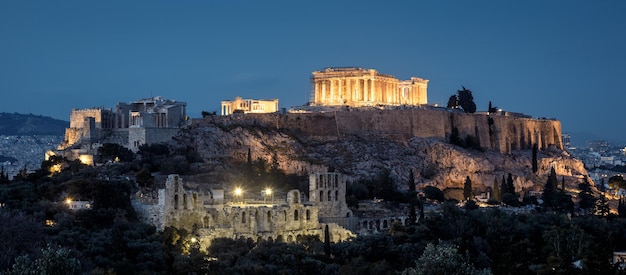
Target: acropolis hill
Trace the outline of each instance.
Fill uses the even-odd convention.
[[[558,120],[536,119],[499,114],[468,114],[456,111],[450,111],[443,108],[423,107],[409,107],[380,110],[373,108],[340,108],[331,112],[271,114],[248,114],[241,116],[212,117],[212,120],[217,120],[225,124],[261,125],[272,129],[283,129],[290,132],[314,136],[339,138],[350,135],[366,137],[383,137],[395,140],[406,140],[412,137],[435,138],[444,141],[449,139],[454,128],[458,129],[459,137],[464,138],[468,135],[477,137],[482,148],[508,154],[513,150],[530,149],[536,143],[541,150],[550,148],[563,149],[561,138],[561,125]],[[196,120],[194,124],[203,124],[205,120]]]
[[[540,191],[551,168],[572,187],[587,174],[582,163],[572,158],[563,150],[560,121],[553,119],[535,119],[529,116],[505,111],[466,113],[458,109],[450,109],[427,105],[427,80],[416,77],[402,81],[371,69],[351,68],[329,68],[313,73],[310,105],[292,108],[289,112],[256,113],[244,110],[225,116],[207,116],[202,119],[194,119],[189,127],[181,132],[176,139],[200,154],[202,158],[219,165],[230,162],[244,162],[249,149],[253,159],[262,159],[269,163],[276,162],[285,173],[305,174],[312,172],[325,172],[331,167],[348,176],[349,180],[370,179],[387,170],[400,189],[405,188],[410,170],[416,175],[415,184],[419,187],[431,185],[442,188],[461,188],[466,177],[470,176],[475,186],[484,191],[492,187],[494,181],[511,172],[515,180],[516,190],[521,194],[530,190]],[[478,143],[481,150],[465,149],[451,144],[451,140],[456,134],[461,140],[470,137]],[[531,161],[530,152],[535,143],[539,150],[539,169],[537,173],[530,171]]]

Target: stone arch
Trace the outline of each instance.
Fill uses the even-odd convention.
[[[292,235],[288,235],[287,240],[287,242],[293,242],[293,236]]]
[[[270,236],[266,239],[270,242],[273,242],[274,241],[272,237]]]
[[[301,240],[302,236],[301,234],[298,234],[295,239],[296,241],[296,242],[300,240]]]
[[[299,204],[300,202],[300,192],[297,190],[292,190],[288,192],[287,196],[287,200],[288,204]]]
[[[283,242],[283,236],[282,235],[278,235],[276,238],[276,242]]]

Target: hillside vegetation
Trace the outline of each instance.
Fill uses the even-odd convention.
[[[0,135],[64,135],[65,128],[69,127],[69,122],[39,115],[11,113],[0,113]]]

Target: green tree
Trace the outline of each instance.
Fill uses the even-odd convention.
[[[325,225],[324,236],[324,251],[326,255],[330,257],[331,250],[330,239],[330,233],[328,224]]]
[[[459,108],[459,101],[457,95],[451,95],[449,98],[447,105],[447,108],[450,109],[454,109]]]
[[[16,262],[9,274],[32,274],[43,275],[50,274],[48,275],[65,274],[80,274],[81,265],[79,260],[71,256],[71,252],[69,249],[61,248],[55,249],[48,245],[48,247],[41,250],[41,257],[33,260],[27,255],[21,256],[16,259]]]
[[[511,193],[509,192],[507,187],[505,175],[502,175],[500,186],[500,194],[501,198],[507,193]]]
[[[441,202],[445,201],[444,200],[444,194],[439,188],[432,186],[427,186],[422,189],[426,198],[431,200],[435,200]]]
[[[499,186],[499,184],[496,177],[494,180],[492,192],[492,199],[499,202],[501,201],[501,192]]]
[[[105,143],[98,149],[98,153],[102,156],[104,160],[109,161],[116,161],[127,162],[132,161],[134,157],[134,153],[128,149],[118,144],[112,143]]]
[[[464,185],[463,193],[464,195],[464,199],[467,200],[471,200],[473,196],[472,184],[471,180],[469,176],[467,176]]]
[[[497,112],[498,108],[497,106],[492,106],[492,102],[490,100],[489,102],[488,111],[489,113],[493,113]]]
[[[592,190],[587,178],[585,177],[582,182],[579,183],[578,187],[580,191],[578,194],[579,200],[579,208],[587,211],[591,210],[595,207],[596,203],[596,199],[593,195]]]
[[[465,274],[491,274],[491,271],[487,269],[477,269],[469,260],[467,256],[463,256],[459,251],[458,247],[452,244],[446,242],[442,242],[437,245],[432,243],[428,243],[422,255],[416,262],[415,268],[408,268],[402,271],[402,275],[411,275],[415,274],[426,275],[433,274],[431,275],[448,274],[458,275]]]
[[[605,196],[601,194],[596,200],[595,198],[594,213],[597,216],[607,217],[610,213],[610,207],[608,201]],[[621,198],[620,200],[620,205],[618,205],[618,215],[622,217],[621,211],[620,213]],[[623,208],[622,211],[623,213]]]
[[[554,206],[556,187],[558,183],[558,181],[554,167],[552,167],[550,173],[549,177],[544,186],[542,198],[543,202],[543,206],[547,208],[550,208]]]
[[[620,175],[616,175],[611,177],[610,177],[608,181],[609,188],[616,190],[620,188],[625,188],[626,186],[626,182],[622,176]]]
[[[511,173],[508,173],[507,182],[507,192],[511,194],[516,195],[516,189],[515,189],[513,177]]]
[[[473,98],[472,91],[467,89],[463,86],[462,85],[462,89],[457,91],[459,103],[460,107],[464,110],[465,113],[475,113],[476,109],[476,105]]]

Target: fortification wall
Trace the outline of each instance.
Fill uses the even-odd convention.
[[[340,138],[345,135],[374,136],[402,139],[407,139],[411,137],[436,138],[448,141],[455,127],[458,131],[459,137],[464,138],[468,135],[477,137],[482,147],[504,153],[512,152],[510,150],[529,149],[536,142],[541,150],[553,146],[558,149],[563,149],[561,138],[561,125],[558,120],[536,119],[495,114],[468,114],[453,110],[429,108],[413,108],[390,110],[367,109],[361,108],[352,108],[329,112],[273,114],[251,114],[214,117],[193,121],[197,124],[212,122],[227,124],[260,125],[270,128],[285,129],[294,133],[300,133],[312,136],[336,137]]]

